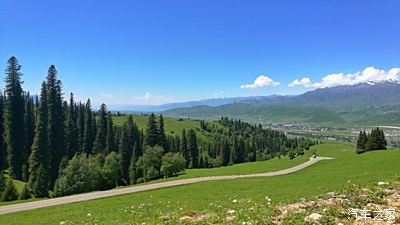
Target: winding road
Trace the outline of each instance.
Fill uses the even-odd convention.
[[[0,215],[17,212],[31,210],[46,207],[59,205],[102,198],[120,195],[125,194],[133,193],[156,189],[181,185],[190,184],[209,181],[226,180],[237,179],[241,178],[262,177],[268,177],[288,174],[296,172],[314,164],[322,160],[328,160],[333,158],[325,157],[318,157],[312,158],[306,162],[293,167],[277,171],[271,172],[254,174],[242,175],[237,175],[215,176],[192,178],[157,183],[110,190],[93,192],[63,197],[49,199],[30,202],[17,204],[12,205],[0,206]]]

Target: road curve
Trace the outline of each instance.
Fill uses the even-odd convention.
[[[70,203],[90,200],[120,195],[125,194],[157,189],[167,187],[203,182],[207,181],[226,180],[243,178],[260,177],[268,177],[288,174],[296,172],[314,164],[318,162],[318,161],[332,159],[328,157],[315,157],[317,158],[312,158],[308,161],[299,165],[289,168],[277,171],[264,173],[241,175],[212,176],[207,177],[191,178],[171,181],[124,188],[93,192],[63,197],[49,199],[30,202],[17,204],[12,205],[0,206],[0,215],[17,212],[31,210],[46,207],[60,205]]]

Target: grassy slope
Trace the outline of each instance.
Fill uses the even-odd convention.
[[[164,117],[165,126],[165,130],[166,134],[174,135],[175,134],[180,135],[184,129],[187,131],[191,129],[197,130],[197,134],[200,141],[208,142],[210,141],[213,134],[210,133],[200,129],[200,122],[195,120],[184,120],[180,121],[176,119]],[[132,114],[134,122],[140,127],[138,128],[145,130],[146,128],[147,123],[148,119],[148,116],[145,116],[137,114]],[[115,125],[121,125],[125,122],[127,121],[127,116],[117,116],[119,117],[114,117],[113,120]],[[216,127],[217,126],[222,128],[222,127],[219,123],[214,123]]]
[[[213,210],[209,203],[217,203],[227,207],[232,204],[232,198],[244,199],[249,197],[255,201],[261,201],[267,196],[271,197],[273,202],[283,202],[296,201],[302,198],[311,198],[322,193],[338,189],[350,181],[359,184],[388,179],[399,174],[400,168],[398,161],[400,151],[382,151],[372,152],[361,155],[355,155],[353,147],[343,144],[324,144],[315,147],[319,155],[335,157],[335,160],[323,161],[301,171],[288,175],[265,178],[253,178],[233,180],[208,182],[156,190],[96,200],[53,207],[24,212],[1,216],[0,224],[28,224],[40,218],[42,224],[57,224],[61,221],[71,221],[75,222],[84,221],[89,222],[93,219],[108,224],[121,224],[142,221],[151,222],[154,215],[163,212],[174,211],[180,208],[198,210]],[[141,211],[137,208],[140,204],[144,204]],[[132,205],[135,209],[135,213],[130,213]],[[87,218],[89,212],[91,217]]]

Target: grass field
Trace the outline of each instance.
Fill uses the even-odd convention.
[[[161,213],[173,212],[179,210],[211,211],[216,210],[212,205],[220,205],[227,208],[233,204],[232,199],[251,199],[255,201],[263,201],[267,195],[275,203],[298,201],[301,198],[313,198],[320,194],[339,189],[348,183],[362,184],[390,179],[400,174],[400,166],[398,162],[400,151],[379,151],[356,155],[352,146],[344,144],[329,143],[314,147],[320,156],[327,156],[334,157],[334,160],[323,161],[296,173],[287,175],[265,178],[252,178],[233,180],[207,182],[162,189],[83,202],[5,215],[0,217],[0,224],[30,224],[34,221],[38,221],[38,224],[58,224],[62,222],[74,224],[129,224],[140,222],[152,223],[154,218]],[[234,171],[238,168],[231,167]]]
[[[179,120],[175,118],[164,117],[165,129],[165,133],[168,135],[181,135],[184,128],[187,131],[191,129],[196,130],[199,140],[204,142],[208,142],[212,140],[213,134],[206,131],[200,129],[200,122],[197,120],[191,120],[187,119],[183,120]],[[134,122],[140,127],[138,128],[145,130],[147,125],[148,116],[137,114],[132,114]],[[115,125],[119,126],[127,121],[128,116],[116,116],[112,118]],[[223,128],[223,126],[215,122],[210,122],[208,123],[212,123],[216,126]]]

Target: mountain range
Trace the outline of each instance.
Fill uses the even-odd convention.
[[[215,119],[225,116],[237,118],[252,122],[273,123],[292,123],[315,124],[341,126],[356,125],[400,125],[400,83],[396,82],[380,82],[378,83],[365,83],[354,85],[346,85],[317,89],[299,95],[285,96],[274,95],[270,96],[262,96],[238,98],[213,99],[183,103],[169,104],[160,107],[166,109],[162,113],[171,117],[186,117],[204,119]]]

